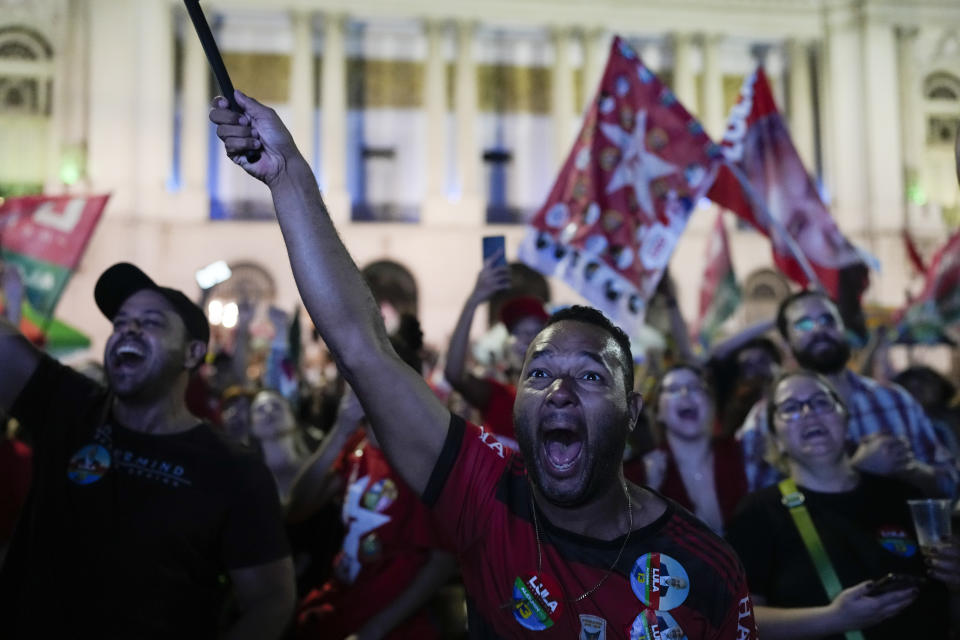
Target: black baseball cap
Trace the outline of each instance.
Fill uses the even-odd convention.
[[[157,292],[169,301],[183,321],[188,335],[193,339],[207,344],[210,336],[209,324],[202,310],[179,290],[159,286],[141,270],[131,263],[117,263],[105,270],[99,278],[95,286],[94,297],[97,305],[104,315],[112,321],[122,305],[130,296],[142,290],[149,290]]]

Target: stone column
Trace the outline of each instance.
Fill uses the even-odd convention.
[[[485,216],[484,205],[485,199],[481,195],[479,187],[481,175],[480,150],[478,144],[478,103],[476,66],[473,55],[475,24],[469,21],[462,21],[457,22],[457,53],[455,78],[455,98],[457,141],[457,168],[461,192],[457,215],[457,223],[469,225],[478,225],[483,223]]]
[[[829,174],[826,179],[832,195],[831,211],[840,228],[855,239],[858,234],[862,236],[868,228],[866,211],[867,199],[866,143],[863,124],[865,109],[863,90],[865,69],[864,65],[859,13],[857,9],[844,6],[833,6],[826,9],[826,53],[825,60],[826,96],[830,101],[826,106],[829,136],[825,137]]]
[[[585,110],[594,98],[604,71],[611,40],[604,28],[587,29],[583,34],[583,48],[584,56],[583,71],[581,75],[581,89],[582,99],[581,110]]]
[[[71,180],[75,168],[77,181],[71,187],[80,192],[90,190],[85,178],[88,108],[89,4],[83,0],[72,0],[66,3],[66,18],[64,26],[64,44],[60,54],[56,56],[52,98],[52,119],[53,127],[49,136],[49,153],[47,174],[47,191],[51,193],[59,192],[65,187],[64,179]],[[65,165],[70,167],[64,176],[60,174]]]
[[[919,29],[915,27],[899,27],[896,29],[899,85],[899,102],[901,114],[901,145],[903,156],[905,183],[904,187],[907,197],[904,226],[911,227],[913,222],[923,219],[920,205],[912,202],[909,197],[909,191],[912,185],[920,186],[922,160],[924,147],[924,131],[923,110],[920,99],[922,88],[916,69],[915,47]]]
[[[448,116],[446,86],[446,63],[443,50],[443,24],[435,20],[426,20],[425,25],[425,32],[427,43],[427,55],[425,65],[424,92],[424,105],[426,121],[426,148],[425,161],[426,189],[421,219],[425,225],[440,224],[447,220],[451,213],[450,205],[445,193],[447,162],[447,120]]]
[[[141,216],[166,216],[170,215],[169,196],[165,185],[171,174],[173,163],[173,110],[174,106],[173,85],[173,9],[171,3],[140,0],[137,6],[137,54],[138,70],[136,82],[136,189],[136,211]]]
[[[321,110],[321,181],[324,197],[329,213],[335,222],[349,221],[351,217],[350,198],[346,188],[346,157],[347,99],[345,39],[346,18],[343,14],[331,14],[324,15],[324,39],[322,63]]]
[[[717,34],[707,34],[703,39],[703,49],[702,102],[703,106],[702,123],[711,137],[715,140],[721,140],[725,129],[727,115],[724,110],[723,81],[723,75],[720,66],[719,46],[724,36]]]
[[[207,185],[209,170],[208,150],[210,131],[210,125],[207,115],[212,97],[210,93],[211,73],[199,39],[194,34],[188,18],[184,15],[183,48],[184,52],[182,96],[180,162],[182,185],[180,194],[181,210],[196,212],[200,218],[209,216],[209,194]]]
[[[900,89],[898,74],[897,45],[892,25],[868,21],[863,27],[863,48],[864,71],[862,75],[865,113],[864,118],[867,165],[868,207],[872,231],[885,234],[898,231],[903,227],[905,207],[903,179],[903,158],[899,101]]]
[[[314,73],[314,56],[312,15],[309,11],[292,11],[291,18],[293,30],[293,50],[290,79],[290,99],[292,110],[291,131],[303,156],[312,164],[314,156],[314,101],[316,77]]]
[[[808,43],[795,39],[789,39],[787,46],[789,73],[789,124],[792,139],[807,171],[811,173],[815,172],[815,160],[813,126],[812,81]]]
[[[674,51],[673,90],[678,98],[690,112],[696,115],[699,110],[695,75],[693,66],[694,45],[692,35],[685,33],[674,33],[673,37]]]
[[[568,28],[557,28],[552,32],[555,55],[552,76],[551,115],[553,120],[554,136],[554,155],[556,159],[556,168],[559,169],[569,152],[572,139],[576,134],[573,129],[575,121],[573,110],[574,95],[573,76],[569,51],[573,32]]]

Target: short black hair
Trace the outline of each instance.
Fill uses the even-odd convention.
[[[554,324],[564,321],[574,321],[592,325],[602,329],[612,337],[623,353],[624,361],[621,363],[624,375],[625,386],[628,393],[632,391],[634,386],[634,380],[633,357],[629,338],[623,330],[611,321],[600,311],[592,307],[580,305],[573,305],[553,313],[546,322],[544,329]]]
[[[907,387],[912,380],[917,380],[919,384],[934,386],[937,391],[937,403],[945,405],[951,400],[956,393],[956,387],[948,379],[931,367],[922,365],[914,365],[898,373],[892,378],[892,382],[902,386]]]
[[[846,415],[848,412],[846,403],[834,385],[824,375],[814,371],[806,369],[794,369],[779,374],[767,391],[766,398],[766,406],[767,428],[770,433],[775,433],[774,420],[776,410],[775,399],[777,388],[787,379],[800,376],[809,378],[814,380],[824,387],[839,405]]]
[[[781,336],[786,340],[788,339],[788,330],[786,316],[788,308],[798,301],[804,298],[811,297],[820,298],[829,302],[835,307],[838,305],[824,293],[814,289],[803,289],[788,296],[781,301],[778,307],[776,317],[776,326]]]
[[[759,336],[748,341],[735,350],[732,357],[735,359],[743,352],[749,349],[760,349],[766,351],[776,363],[778,365],[782,365],[782,354],[779,347],[770,339],[763,336]]]
[[[418,319],[410,314],[401,314],[399,325],[395,333],[389,336],[391,344],[399,357],[419,374],[423,375],[423,366],[421,354],[423,346],[423,332]]]

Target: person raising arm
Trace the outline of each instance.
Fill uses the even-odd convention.
[[[297,148],[291,135],[273,110],[238,91],[236,97],[245,114],[240,115],[228,109],[226,100],[218,97],[210,114],[229,156],[251,175],[269,187],[298,290],[315,325],[329,347],[347,381],[356,392],[371,423],[377,426],[377,435],[392,462],[404,460],[396,467],[410,487],[422,494],[443,444],[450,419],[449,411],[437,400],[425,381],[398,357],[391,344],[374,298],[334,228],[309,165]],[[252,163],[243,155],[250,150],[260,150],[260,159]]]

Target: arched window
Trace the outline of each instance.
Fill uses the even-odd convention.
[[[772,317],[775,313],[779,304],[790,292],[790,285],[784,276],[780,273],[771,269],[766,268],[753,271],[746,279],[743,287],[744,295],[744,320],[747,325]]]
[[[276,294],[275,282],[266,269],[252,262],[238,262],[230,265],[230,278],[210,288],[205,294],[205,310],[215,333],[217,326],[232,329],[237,323],[239,303],[246,302],[256,307],[272,303]]]
[[[933,100],[944,100],[957,101],[960,97],[960,79],[950,73],[939,71],[928,75],[924,81],[924,94],[926,98]]]
[[[17,26],[0,28],[0,113],[16,113],[34,115],[48,115],[50,111],[50,93],[52,48],[42,35],[28,28]]]
[[[400,263],[387,259],[383,259],[371,263],[363,268],[362,273],[379,304],[387,303],[400,314],[408,313],[417,316],[418,304],[418,287],[416,279],[410,270]]]

